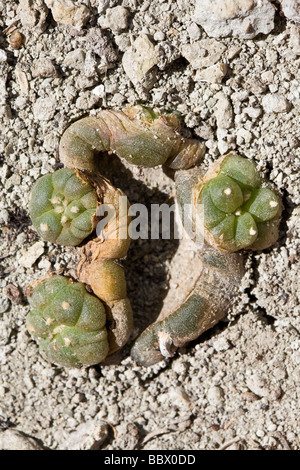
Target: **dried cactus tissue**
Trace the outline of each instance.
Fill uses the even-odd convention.
[[[300,418],[298,410],[300,303],[299,261],[300,257],[300,136],[299,132],[300,88],[300,57],[299,0],[161,0],[157,2],[128,0],[0,0],[0,377],[0,450],[110,450],[116,458],[118,451],[159,450],[164,454],[176,450],[298,450]]]

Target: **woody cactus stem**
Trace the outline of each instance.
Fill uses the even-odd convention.
[[[163,317],[161,316],[140,335],[133,346],[131,354],[138,364],[145,366],[150,366],[165,358],[172,357],[178,348],[197,338],[204,332],[214,326],[224,316],[232,298],[237,292],[243,274],[242,259],[240,255],[224,255],[208,248],[202,258],[202,265],[200,274],[190,293],[182,304],[174,311]]]
[[[199,141],[185,138],[180,135],[180,122],[175,114],[163,115],[155,113],[152,109],[141,106],[128,106],[124,112],[105,110],[100,111],[97,116],[83,118],[72,124],[63,134],[60,145],[60,158],[67,167],[80,169],[92,173],[96,167],[97,157],[100,152],[110,152],[115,153],[120,157],[135,165],[141,165],[145,167],[152,167],[166,163],[170,168],[177,169],[189,168],[205,154],[204,146]]]
[[[130,337],[133,326],[133,315],[130,301],[127,296],[127,290],[124,269],[116,260],[99,258],[94,259],[85,257],[82,252],[82,259],[78,266],[78,276],[80,281],[90,286],[95,295],[105,304],[106,308],[108,329],[109,355],[113,354],[124,346]]]

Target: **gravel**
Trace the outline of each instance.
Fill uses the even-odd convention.
[[[202,15],[209,2],[184,0],[169,1],[99,0],[21,0],[18,5],[12,0],[0,0],[0,218],[1,222],[0,291],[0,441],[2,447],[74,448],[131,449],[257,449],[299,449],[300,309],[299,261],[300,257],[300,206],[299,67],[300,41],[299,25],[280,14],[280,3],[254,0],[222,2],[227,7],[240,3],[243,7],[224,18],[224,8],[216,20],[214,12]],[[27,286],[39,278],[54,273],[75,275],[79,250],[41,242],[30,224],[27,211],[29,192],[37,178],[58,167],[56,150],[62,132],[71,120],[103,107],[120,109],[127,104],[137,102],[181,113],[186,135],[193,135],[206,143],[207,150],[202,165],[203,171],[224,152],[235,150],[255,161],[263,176],[267,177],[283,197],[285,207],[278,243],[266,252],[245,255],[246,274],[235,302],[224,321],[173,358],[147,369],[135,366],[126,347],[117,364],[93,367],[85,370],[66,370],[46,363],[24,327],[28,306],[24,300]],[[185,295],[182,279],[189,279],[189,261],[198,255],[178,240],[138,240],[133,242],[124,264],[135,317],[134,336],[157,317],[162,308],[167,312]],[[174,182],[162,169],[133,168],[110,155],[103,160],[103,173],[128,194],[131,203],[162,204],[174,197]],[[19,49],[12,49],[8,39],[14,27],[23,34],[25,40]],[[19,301],[7,297],[9,285],[17,289]],[[246,21],[250,22],[254,30],[245,28]],[[116,17],[120,17],[120,24],[113,24]]]

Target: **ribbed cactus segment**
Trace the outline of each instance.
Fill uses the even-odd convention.
[[[274,191],[265,186],[258,173],[253,162],[234,154],[230,154],[217,163],[203,180],[200,186],[198,203],[204,205],[204,225],[206,232],[206,238],[209,243],[219,249],[226,252],[233,252],[243,249],[263,249],[272,245],[278,237],[278,229],[282,208],[281,200]]]
[[[180,133],[180,122],[177,116],[173,113],[164,115],[157,113],[151,108],[140,106],[127,106],[124,112],[109,110],[101,110],[97,115],[83,118],[69,126],[63,134],[60,145],[60,159],[67,167],[87,171],[91,173],[97,171],[97,163],[101,157],[101,152],[111,152],[126,160],[133,165],[141,165],[145,167],[154,167],[158,165],[165,164],[174,169],[190,168],[197,161],[203,157],[205,149],[202,143],[194,139],[184,138]]]
[[[97,197],[96,192],[90,184],[84,181],[77,176],[75,171],[70,169],[61,169],[51,174],[46,175],[37,180],[32,190],[29,206],[29,212],[34,226],[39,234],[44,240],[66,246],[75,246],[81,243],[93,230],[93,218],[96,212],[97,204]]]
[[[54,276],[39,283],[29,299],[31,310],[27,318],[27,328],[31,335],[38,341],[41,352],[49,361],[61,366],[72,367],[90,366],[99,363],[107,356],[109,348],[106,327],[106,314],[104,306],[100,300],[87,292],[84,284],[72,281],[61,276]]]

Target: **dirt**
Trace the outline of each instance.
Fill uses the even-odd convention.
[[[98,0],[72,2],[89,8],[88,20],[81,29],[54,21],[50,10],[34,27],[27,27],[24,18],[17,10],[18,2],[0,0],[0,189],[1,254],[0,259],[0,434],[14,429],[36,439],[45,448],[56,449],[65,447],[71,433],[89,427],[106,426],[105,439],[95,438],[102,449],[299,449],[300,349],[300,283],[299,279],[300,227],[299,71],[300,27],[283,17],[276,2],[275,28],[267,35],[260,35],[253,39],[222,38],[222,56],[215,61],[216,46],[193,20],[193,2],[185,0],[170,1]],[[50,272],[75,274],[78,250],[41,243],[30,222],[27,207],[30,189],[37,178],[59,167],[57,148],[61,134],[69,121],[102,107],[119,109],[138,101],[162,110],[175,110],[181,113],[186,135],[198,137],[206,144],[207,152],[201,165],[205,169],[222,154],[232,149],[256,162],[263,176],[267,176],[283,198],[285,208],[277,244],[266,252],[245,254],[246,275],[231,310],[222,322],[170,359],[149,368],[138,367],[129,356],[129,346],[125,348],[117,364],[69,370],[51,365],[42,358],[25,328],[25,318],[29,309],[25,294],[27,285]],[[124,263],[135,317],[134,337],[178,296],[182,295],[181,279],[188,276],[188,265],[181,260],[197,255],[177,240],[135,240]],[[172,176],[162,168],[148,169],[132,167],[113,157],[104,160],[103,172],[135,202],[150,204],[172,203],[175,194]],[[122,65],[122,57],[141,34],[147,34],[155,48],[149,50],[156,62],[144,84],[131,82]],[[211,65],[226,61],[227,71],[220,83],[197,80],[197,70],[182,54],[182,47],[204,39],[208,58],[213,47]],[[107,9],[118,5],[126,8],[121,30],[112,30],[107,23]],[[18,50],[14,50],[4,29],[15,22],[24,39]],[[226,95],[229,120],[223,121],[218,107]],[[37,257],[26,258],[27,251],[38,242]]]

